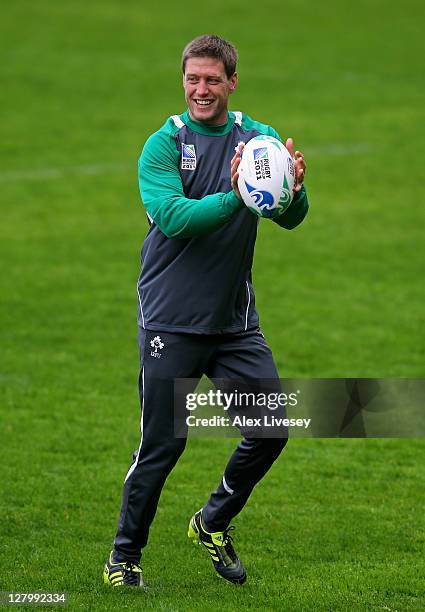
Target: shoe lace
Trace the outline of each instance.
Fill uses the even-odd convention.
[[[230,531],[234,531],[235,530],[235,526],[232,525],[223,531],[223,544],[225,545],[228,543],[233,541],[233,537],[229,534]]]
[[[125,584],[138,584],[139,578],[137,574],[142,574],[142,568],[137,564],[126,561],[123,569],[125,576]]]
[[[142,570],[141,566],[135,563],[127,561],[124,565],[124,571],[129,572],[133,572],[140,573],[143,571]]]
[[[229,533],[230,531],[234,531],[235,530],[235,526],[229,526],[228,528],[223,531],[223,546],[224,546],[227,553],[231,558],[234,563],[237,559],[237,556],[232,544],[233,540],[233,538]]]

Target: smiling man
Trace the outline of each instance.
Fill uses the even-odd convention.
[[[202,36],[187,44],[182,57],[183,81],[187,111],[169,118],[164,125],[147,140],[139,161],[139,185],[150,226],[142,248],[142,269],[138,284],[138,314],[140,361],[139,390],[142,414],[140,444],[125,479],[121,510],[113,549],[104,568],[104,582],[113,586],[144,586],[140,560],[164,483],[184,449],[186,440],[174,437],[174,379],[179,378],[198,379],[205,375],[212,379],[278,380],[278,375],[270,349],[260,331],[254,296],[251,271],[258,220],[242,202],[237,186],[238,170],[243,143],[260,134],[280,137],[270,126],[254,121],[242,113],[228,111],[228,100],[238,84],[236,69],[237,53],[233,45],[217,36]],[[231,520],[241,511],[255,486],[266,473],[286,445],[287,438],[258,438],[245,436],[231,456],[217,487],[205,504],[190,520],[188,536],[204,545],[218,574],[232,583],[241,584],[246,581],[246,571],[234,549],[229,533]],[[283,228],[292,229],[304,219],[309,207],[303,183],[305,168],[304,158],[289,139],[286,144],[295,160],[297,182],[293,202],[274,222]]]
[[[237,83],[237,76],[236,71],[228,77],[223,64],[215,58],[207,57],[189,57],[186,61],[185,65],[184,82],[185,96],[191,118],[199,122],[203,122],[210,125],[221,125],[226,123],[228,114],[227,103],[229,95],[235,90]]]

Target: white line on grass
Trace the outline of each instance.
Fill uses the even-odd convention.
[[[112,162],[114,163],[92,164],[88,164],[75,166],[71,166],[59,168],[41,168],[29,170],[19,170],[0,172],[0,182],[7,182],[27,180],[47,180],[61,178],[71,175],[83,175],[92,176],[119,172],[128,170],[132,167],[137,169],[137,163],[135,162],[132,164],[128,163]]]
[[[361,142],[357,143],[332,143],[316,146],[309,146],[305,147],[305,155],[316,157],[346,156],[359,155],[371,151],[372,147],[369,143]]]
[[[133,167],[136,173],[137,162],[132,163],[116,162],[109,163],[89,164],[75,166],[61,167],[51,167],[28,170],[15,170],[0,172],[0,182],[7,182],[31,180],[49,180],[61,178],[71,175],[81,175],[91,176],[102,175],[110,173],[116,173],[129,170]],[[306,157],[320,157],[360,155],[371,150],[371,146],[367,143],[330,143],[325,145],[306,147],[304,149]]]

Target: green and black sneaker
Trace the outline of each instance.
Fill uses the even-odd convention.
[[[223,578],[235,584],[243,584],[246,580],[246,572],[232,545],[232,538],[228,533],[235,528],[230,526],[225,530],[221,532],[210,533],[205,530],[202,524],[202,510],[199,510],[190,520],[188,532],[188,537],[196,544],[202,544],[209,552],[216,571]]]
[[[130,586],[146,590],[147,586],[143,579],[142,568],[137,564],[126,561],[127,562],[119,562],[114,560],[112,551],[109,558],[105,564],[103,574],[103,583],[113,587],[126,586]]]

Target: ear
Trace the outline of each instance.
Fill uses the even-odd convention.
[[[229,85],[230,93],[233,93],[237,86],[238,82],[238,76],[236,72],[230,77],[229,81]]]

